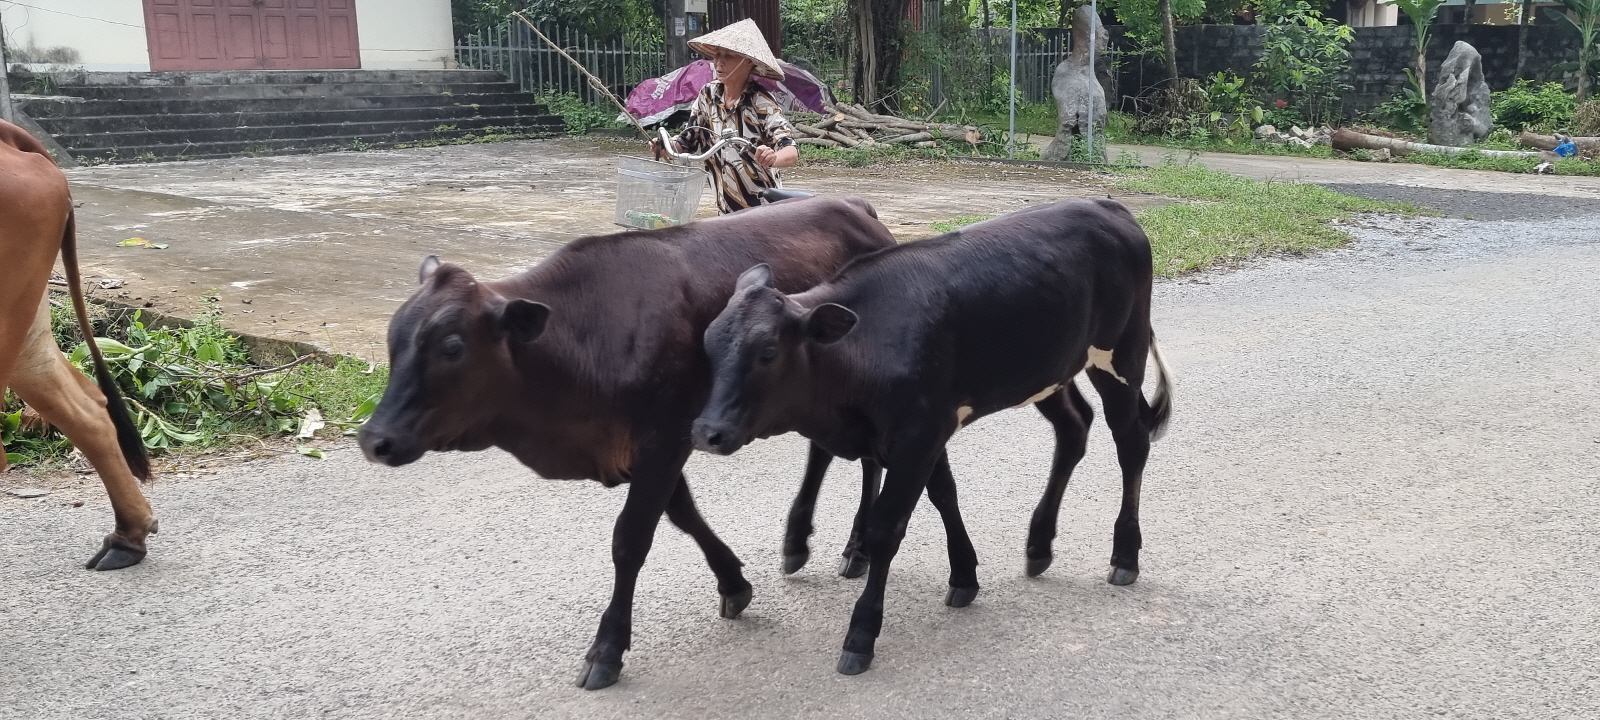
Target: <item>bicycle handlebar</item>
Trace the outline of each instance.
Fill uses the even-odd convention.
[[[736,136],[728,136],[719,140],[704,152],[697,154],[676,151],[666,129],[663,127],[658,129],[662,151],[666,154],[676,159],[696,162],[703,161],[727,145],[732,144],[741,144],[749,148],[755,147],[754,143],[745,138]]]

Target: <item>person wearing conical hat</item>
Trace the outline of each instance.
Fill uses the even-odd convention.
[[[689,41],[691,48],[712,60],[716,78],[704,86],[691,108],[690,118],[684,130],[672,139],[678,150],[699,153],[715,144],[725,130],[751,141],[755,149],[727,145],[705,161],[717,193],[718,210],[724,215],[762,203],[760,191],[778,186],[774,169],[792,166],[798,161],[798,148],[794,140],[795,131],[772,96],[760,85],[750,80],[753,74],[782,81],[785,75],[754,20],[747,19]]]

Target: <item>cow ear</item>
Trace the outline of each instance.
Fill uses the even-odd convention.
[[[419,284],[424,284],[433,276],[440,266],[440,261],[437,255],[430,254],[424,258],[419,269]]]
[[[536,339],[544,332],[551,309],[545,304],[518,298],[510,300],[501,309],[498,316],[498,325],[513,341],[527,343]]]
[[[755,266],[741,274],[736,284],[735,292],[741,292],[751,287],[773,287],[773,279],[771,267],[767,264],[763,263]]]
[[[825,303],[807,312],[802,319],[802,326],[806,337],[820,344],[831,344],[845,337],[856,325],[858,317],[854,312],[843,306],[832,303]]]

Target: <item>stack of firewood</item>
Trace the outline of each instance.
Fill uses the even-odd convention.
[[[858,105],[839,103],[827,105],[831,113],[824,115],[796,115],[793,119],[794,125],[800,136],[795,139],[798,144],[851,148],[877,145],[900,144],[923,148],[939,147],[941,142],[948,141],[964,142],[974,145],[983,141],[983,135],[976,127],[914,120],[892,116],[875,114]]]

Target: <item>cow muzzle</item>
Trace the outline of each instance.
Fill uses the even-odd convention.
[[[695,449],[720,455],[729,455],[741,448],[746,442],[737,431],[723,423],[702,418],[696,420],[691,431]]]
[[[417,460],[426,452],[419,444],[407,442],[374,428],[369,424],[361,429],[358,435],[358,443],[369,461],[395,467],[408,464]]]

